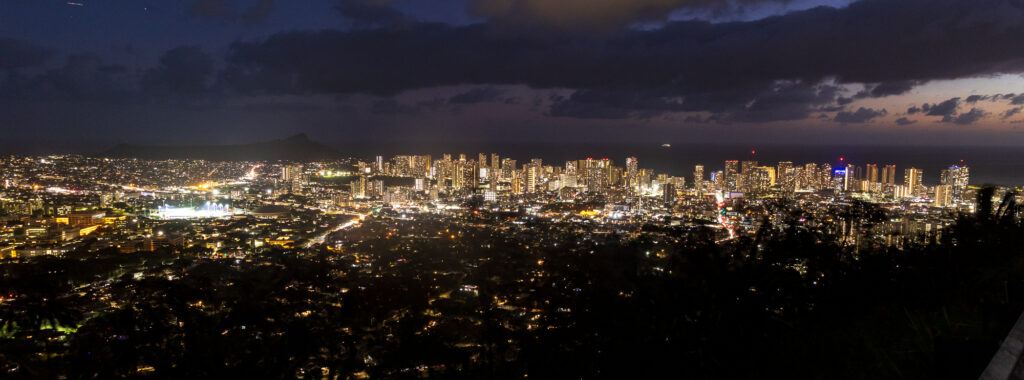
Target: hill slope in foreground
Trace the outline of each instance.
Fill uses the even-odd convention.
[[[120,158],[132,158],[157,160],[166,159],[198,159],[216,161],[271,161],[275,160],[298,161],[310,161],[334,159],[343,157],[339,152],[325,145],[312,141],[304,134],[299,134],[288,138],[247,144],[219,145],[182,145],[178,146],[164,145],[150,145],[120,144],[100,154],[99,157]]]

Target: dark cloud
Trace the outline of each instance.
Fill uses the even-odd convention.
[[[214,21],[256,23],[264,21],[270,15],[274,8],[274,0],[259,0],[247,1],[246,6],[241,9],[237,8],[234,2],[227,0],[195,0],[190,5],[187,12],[189,16],[201,19],[214,20]]]
[[[275,34],[264,40],[232,44],[223,82],[242,92],[300,94],[323,93],[363,93],[387,95],[411,89],[466,84],[500,85],[523,84],[537,88],[563,88],[593,91],[624,91],[638,100],[620,106],[636,105],[640,109],[582,112],[586,103],[566,104],[551,113],[646,117],[652,111],[681,108],[648,99],[686,98],[686,110],[708,102],[703,111],[727,110],[743,112],[747,103],[764,104],[771,99],[755,100],[760,95],[771,95],[778,80],[815,84],[831,79],[844,83],[871,83],[870,97],[904,93],[922,81],[1024,70],[1024,6],[1015,0],[862,0],[842,9],[821,7],[756,21],[713,24],[699,21],[672,22],[656,30],[622,30],[600,34],[565,31],[535,33],[505,24],[493,23],[464,26],[410,23],[403,27],[348,31],[293,32]],[[791,115],[806,114],[806,107],[782,112]]]
[[[257,0],[255,4],[248,8],[242,15],[242,21],[251,24],[262,22],[270,16],[274,9],[274,0]]]
[[[709,120],[699,115],[690,115],[684,118],[684,123],[691,123],[704,124],[709,122]]]
[[[58,68],[48,70],[29,79],[10,82],[0,87],[0,97],[23,100],[62,101],[84,101],[88,102],[105,101],[131,101],[131,95],[137,92],[135,77],[124,66],[107,63],[96,54],[76,54],[68,57],[64,65]]]
[[[911,106],[913,107],[908,108],[906,113],[910,115],[913,115],[923,111],[922,110],[922,109],[916,106]]]
[[[1024,94],[1013,96],[1013,94],[1009,94],[1008,97],[1010,97],[1012,106],[1013,105],[1024,105]]]
[[[902,126],[910,125],[916,123],[916,121],[912,120],[909,119],[905,117],[902,117],[896,120],[896,124]]]
[[[383,115],[408,115],[415,114],[417,111],[416,107],[403,104],[392,98],[386,98],[388,99],[383,99],[373,102],[370,107],[370,112],[374,114]]]
[[[965,98],[965,103],[975,103],[979,101],[987,100],[991,99],[991,96],[985,95],[971,95]]]
[[[446,99],[438,97],[420,101],[416,103],[416,108],[424,110],[435,111],[447,104]]]
[[[725,109],[728,116],[724,121],[732,121],[758,123],[781,121],[788,121],[805,119],[822,106],[831,104],[836,97],[839,89],[835,86],[825,85],[810,85],[802,83],[781,83],[768,90],[752,95],[746,106],[738,109]],[[721,106],[729,106],[728,103]]]
[[[980,109],[976,108],[972,108],[969,112],[963,113],[959,115],[952,119],[952,122],[959,125],[969,125],[974,123],[984,118],[987,114],[986,112]]]
[[[865,91],[865,94],[875,98],[906,94],[908,92],[920,83],[919,81],[909,80],[904,81],[896,81],[877,84],[870,88],[870,91]]]
[[[925,110],[927,116],[940,116],[944,117],[944,121],[950,121],[951,119],[956,113],[959,107],[960,101],[960,97],[955,97],[934,105],[924,104]]]
[[[278,112],[292,112],[296,113],[321,111],[326,108],[322,105],[303,102],[287,101],[289,102],[271,101],[262,101],[264,102],[248,103],[237,107],[248,112],[267,112],[271,113]]]
[[[1007,119],[1014,116],[1018,114],[1023,110],[1024,110],[1024,107],[1015,107],[1004,112],[1002,116],[1002,119]]]
[[[6,38],[0,38],[0,70],[11,70],[28,67],[41,66],[52,56],[52,52],[48,49],[14,39]]]
[[[589,119],[607,119],[648,118],[666,112],[673,112],[685,110],[680,100],[658,96],[642,92],[595,90],[577,90],[566,98],[556,96],[552,98],[553,102],[550,108],[550,115],[556,117],[569,117]]]
[[[877,110],[869,108],[860,107],[857,111],[853,112],[844,111],[838,112],[833,120],[836,122],[845,124],[850,123],[866,123],[877,117],[888,114],[885,109]]]
[[[142,80],[143,87],[151,95],[182,95],[193,96],[207,91],[214,74],[214,59],[196,46],[182,46],[170,50],[161,56],[158,67],[148,70]]]
[[[662,20],[673,10],[692,8],[708,9],[712,12],[721,12],[724,8],[734,13],[738,3],[742,4],[759,3],[785,3],[787,0],[743,0],[739,1],[719,0],[604,0],[600,1],[586,0],[470,0],[471,7],[478,15],[490,18],[494,21],[512,23],[525,23],[560,28],[609,28],[647,20]]]
[[[188,9],[189,16],[198,18],[214,20],[220,20],[224,21],[233,19],[237,16],[229,0],[195,0]]]
[[[363,28],[382,27],[393,27],[405,25],[415,22],[403,13],[389,6],[386,1],[376,0],[340,0],[334,8],[355,27]]]
[[[500,99],[500,98],[504,92],[496,87],[488,86],[474,88],[462,93],[456,94],[449,99],[449,103],[454,104],[472,104],[490,102],[494,102]]]

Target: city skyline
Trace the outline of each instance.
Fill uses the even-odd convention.
[[[1023,0],[0,0],[0,377],[15,379],[322,379],[947,379],[1024,380],[1024,27]]]

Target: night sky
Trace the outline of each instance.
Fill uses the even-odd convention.
[[[256,141],[303,132],[323,142],[495,142],[630,142],[810,144],[828,142],[856,144],[1022,144],[1024,132],[1024,0],[814,0],[772,1],[744,0],[304,0],[300,1],[262,0],[0,0],[0,142],[7,151],[28,147],[100,147],[118,142],[157,143],[220,143]]]

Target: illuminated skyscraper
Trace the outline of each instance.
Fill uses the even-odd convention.
[[[694,187],[698,190],[702,190],[704,182],[704,165],[696,165],[693,175],[694,177]]]
[[[742,161],[741,164],[740,178],[737,182],[737,187],[741,189],[740,191],[747,191],[749,186],[748,185],[751,181],[750,177],[753,173],[754,168],[758,166],[758,161]]]
[[[367,183],[367,177],[364,175],[360,175],[357,179],[350,182],[350,193],[352,198],[362,198],[366,197]]]
[[[280,178],[281,182],[290,182],[300,176],[302,172],[302,167],[297,165],[286,165],[282,167],[282,172]]]
[[[878,168],[876,164],[866,164],[866,174],[867,178],[866,178],[869,182],[874,183],[879,182],[879,172]]]
[[[787,190],[792,191],[794,182],[793,173],[794,175],[793,167],[793,163],[789,161],[783,161],[778,163],[777,167],[776,176],[776,182],[781,185],[781,187]]]
[[[845,168],[845,175],[843,179],[843,183],[842,185],[844,191],[849,191],[854,190],[853,188],[854,182],[856,178],[856,171],[857,167],[851,164],[847,164]]]
[[[952,185],[946,184],[935,186],[934,206],[943,207],[951,205],[953,201],[952,192]]]
[[[832,186],[833,174],[832,167],[829,163],[825,163],[819,166],[818,181],[819,187],[822,189],[828,188]]]
[[[896,167],[895,165],[886,165],[883,169],[882,174],[882,179],[881,177],[882,183],[888,185],[893,186],[895,185]]]
[[[941,175],[940,182],[943,185],[950,185],[950,190],[951,200],[954,202],[959,202],[963,201],[967,188],[969,180],[969,168],[965,166],[952,166],[943,170]]]
[[[670,183],[666,183],[661,185],[663,196],[663,200],[665,203],[670,205],[675,203],[676,199],[676,190],[675,185]]]
[[[626,160],[626,187],[630,193],[635,193],[639,188],[639,171],[638,162],[636,157],[628,157]]]
[[[904,185],[911,196],[917,197],[923,195],[923,182],[922,184],[923,172],[919,169],[913,168],[905,169]]]
[[[812,163],[808,163],[804,165],[803,175],[800,179],[801,183],[797,187],[801,189],[816,188],[819,186],[818,175],[818,168],[816,164]]]
[[[736,160],[729,160],[725,162],[725,168],[723,174],[723,182],[725,188],[721,190],[733,191],[737,191],[739,182],[739,162]]]
[[[848,169],[843,168],[833,170],[832,178],[830,180],[831,185],[836,193],[839,193],[845,191],[849,176]]]
[[[774,167],[755,167],[749,169],[747,175],[745,176],[747,181],[746,190],[755,193],[760,193],[768,191],[771,187],[775,185],[776,175]]]
[[[531,164],[526,165],[525,170],[526,177],[525,180],[526,193],[533,193],[537,192],[538,176],[539,168],[535,165],[531,163]]]
[[[517,161],[513,159],[506,158],[501,161],[501,179],[512,179],[513,174],[516,170],[517,165]]]

